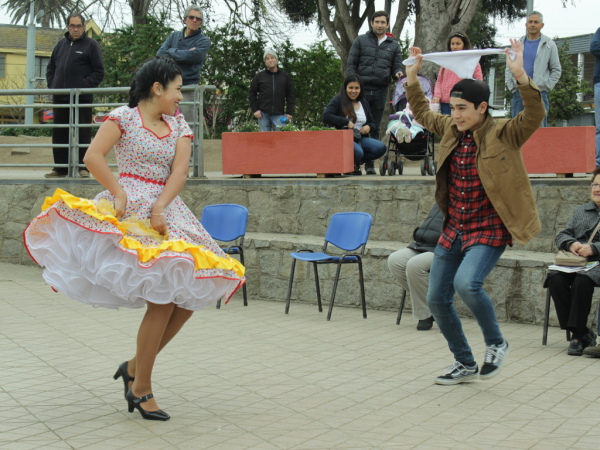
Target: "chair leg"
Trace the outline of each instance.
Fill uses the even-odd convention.
[[[364,284],[364,280],[362,263],[362,259],[359,259],[358,263],[359,269],[359,281],[361,293],[361,300],[362,306],[363,318],[367,319],[366,302]]]
[[[543,328],[543,334],[542,345],[547,345],[547,338],[549,321],[550,309],[551,298],[549,289],[547,289],[546,302],[544,321]]]
[[[329,322],[332,314],[332,312],[338,282],[341,266],[341,260],[339,261],[337,269],[333,287],[331,300],[327,318]]]
[[[242,287],[243,298],[243,302],[244,306],[248,306],[247,295],[246,287],[247,281]],[[244,259],[243,248],[240,247],[239,249],[240,253],[240,261],[245,267]]]
[[[322,305],[320,289],[320,284],[317,265],[316,263],[313,263],[315,279],[317,295],[318,304],[318,308],[319,312],[323,312]]]
[[[295,270],[296,259],[293,259],[291,270],[287,299],[286,303],[285,314],[289,313],[290,302],[293,283],[294,274]]]
[[[221,299],[219,299],[216,304],[216,309],[220,309],[221,305]]]
[[[399,311],[397,319],[396,325],[399,325],[401,320],[403,309],[405,303],[406,295],[406,291],[407,290],[403,289],[402,295],[400,303]]]
[[[567,341],[571,341],[571,334],[570,330],[566,330],[566,339]]]

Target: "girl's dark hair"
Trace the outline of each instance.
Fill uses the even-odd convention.
[[[447,51],[451,51],[451,42],[452,38],[456,37],[462,40],[462,41],[464,45],[463,50],[469,50],[473,47],[471,47],[471,42],[469,38],[466,34],[457,32],[450,35],[447,41]]]
[[[152,87],[156,81],[166,88],[168,84],[174,80],[177,75],[182,75],[182,71],[172,59],[159,56],[155,56],[145,61],[137,70],[132,81],[129,93],[129,101],[128,106],[132,108],[136,107],[140,101],[150,98]]]
[[[349,83],[355,82],[359,83],[360,88],[360,92],[356,100],[361,101],[364,96],[364,87],[362,78],[357,74],[351,74],[346,77],[342,86],[340,89],[339,96],[341,100],[341,105],[344,116],[349,118],[355,123],[357,119],[355,111],[352,100],[348,96],[346,90]]]

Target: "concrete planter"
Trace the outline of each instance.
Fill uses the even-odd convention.
[[[237,174],[250,175],[273,174],[337,174],[354,171],[353,133],[351,130],[330,130],[324,131],[255,132],[251,133],[222,133],[222,152],[223,174],[230,175]]]
[[[560,175],[566,175],[576,173],[592,173],[596,166],[595,161],[596,152],[595,147],[595,127],[588,126],[586,127],[561,127],[541,128],[537,130],[522,148],[523,159],[528,173],[533,174],[541,174],[554,173]]]

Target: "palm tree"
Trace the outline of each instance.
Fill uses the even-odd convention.
[[[42,18],[42,27],[56,26],[61,27],[66,23],[66,19],[71,12],[73,12],[76,6],[76,2],[72,0],[34,0],[35,4],[35,11],[44,10],[45,14]],[[1,6],[6,8],[12,15],[11,22],[16,24],[22,20],[25,25],[28,23],[30,8],[30,0],[7,0]]]

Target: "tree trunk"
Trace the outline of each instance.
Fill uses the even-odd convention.
[[[147,16],[151,5],[153,2],[153,0],[128,0],[132,13],[133,21],[133,25],[141,25],[146,23],[143,17]]]
[[[425,53],[445,51],[445,45],[450,34],[454,32],[465,32],[472,19],[479,0],[449,0],[444,2],[437,0],[415,0],[416,4],[415,39],[414,45],[419,48]],[[439,65],[424,61],[420,73],[434,82]]]

